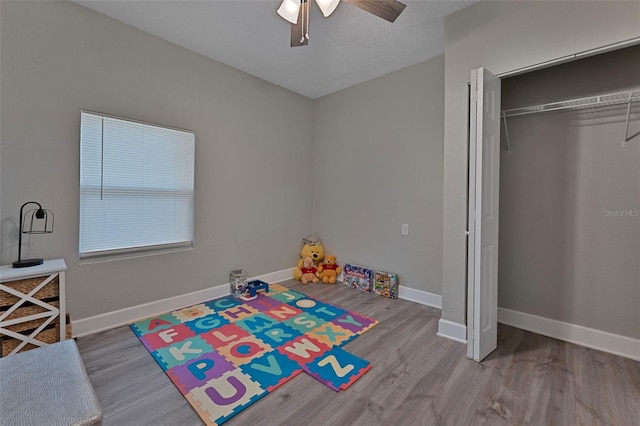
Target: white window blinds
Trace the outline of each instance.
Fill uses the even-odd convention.
[[[168,128],[85,111],[81,112],[80,207],[80,229],[79,248],[81,257],[180,246],[191,246],[193,241],[194,179],[194,132]]]

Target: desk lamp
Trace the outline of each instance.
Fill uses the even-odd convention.
[[[22,234],[47,234],[53,232],[54,215],[52,211],[45,209],[38,203],[33,201],[25,202],[21,207],[20,212],[19,239],[18,260],[12,263],[13,268],[18,268],[29,267],[43,264],[43,259],[21,259]],[[24,207],[30,204],[36,204],[38,208],[34,208],[26,211],[23,216]]]

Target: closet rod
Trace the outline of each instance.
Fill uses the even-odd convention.
[[[640,90],[633,90],[629,91],[568,100],[537,105],[511,109],[503,110],[501,115],[505,118],[544,112],[557,111],[571,109],[582,109],[603,106],[608,106],[621,105],[633,102],[640,101]]]

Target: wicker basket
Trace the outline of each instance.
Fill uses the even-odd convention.
[[[38,340],[48,344],[54,343],[60,340],[59,335],[60,325],[58,317],[55,320],[39,333],[35,336]],[[0,357],[4,357],[10,354],[22,341],[5,335],[0,335]],[[27,336],[33,332],[42,322],[42,320],[35,320],[24,323],[14,325],[6,328],[18,332],[23,335]],[[66,339],[70,339],[72,336],[72,328],[69,314],[66,316]],[[38,346],[28,343],[18,352],[22,352],[37,348]],[[36,321],[40,322],[30,329],[26,329],[22,326]],[[20,331],[14,330],[13,327],[21,327]]]
[[[48,310],[38,305],[25,303],[6,317],[5,320],[10,320],[40,313],[48,312]],[[36,324],[35,326],[27,327],[24,329],[32,328],[36,328],[44,322],[47,318],[39,319],[6,327],[4,327],[12,331],[21,332],[20,327],[24,324]],[[41,300],[44,302],[55,307],[59,307],[59,302],[57,298],[53,299],[47,299]],[[0,307],[0,315],[9,308],[5,306],[6,307]]]
[[[26,279],[2,283],[6,286],[26,294],[33,290],[36,287],[43,281],[43,277],[35,277],[37,278]],[[41,300],[59,297],[59,276],[56,276],[54,279],[32,296],[35,298]],[[18,299],[20,298],[0,289],[0,311],[6,310],[20,300]]]

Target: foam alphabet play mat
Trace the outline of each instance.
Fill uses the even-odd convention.
[[[377,324],[376,320],[309,297],[303,293],[272,283],[268,293],[262,292],[250,301],[228,296],[133,323],[130,327],[161,367],[207,425],[221,424],[239,412],[304,371],[335,391],[344,390],[371,368],[369,362],[344,350],[342,346]]]

